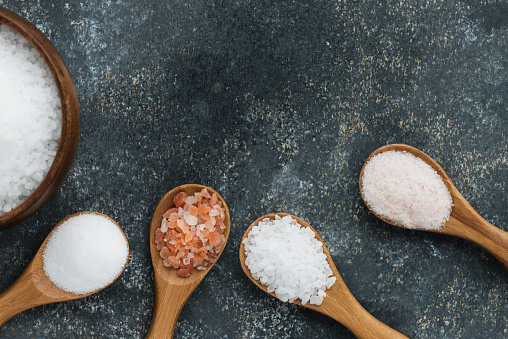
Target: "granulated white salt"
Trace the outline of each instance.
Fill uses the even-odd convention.
[[[14,208],[27,198],[40,184],[50,167],[55,156],[60,136],[61,126],[61,106],[55,82],[49,69],[37,51],[19,34],[5,25],[0,24],[0,159],[0,214],[7,212]]]
[[[267,287],[268,292],[274,292],[280,300],[292,302],[299,298],[304,305],[308,302],[317,305],[321,304],[326,294],[325,290],[333,285],[336,281],[322,248],[323,244],[315,238],[314,232],[310,229],[302,226],[290,216],[280,218],[277,214],[274,221],[265,217],[257,226],[253,226],[247,237],[243,240],[246,257],[245,263],[254,278]]]
[[[102,288],[113,282],[122,271],[128,257],[128,244],[123,234],[111,220],[101,215],[86,213],[69,218],[65,221],[53,232],[46,245],[43,255],[43,264],[46,275],[57,287],[68,292],[76,294],[86,294]]]
[[[435,170],[421,159],[409,153],[402,151],[388,151],[375,155],[365,166],[362,181],[362,195],[369,207],[379,216],[399,226],[411,229],[439,230],[449,218],[452,210],[452,198],[442,179]]]

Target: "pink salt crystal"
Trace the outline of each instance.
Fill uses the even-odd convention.
[[[197,224],[197,217],[192,215],[189,215],[185,217],[187,224],[192,226]]]
[[[197,202],[197,198],[194,196],[188,196],[185,201],[186,204],[191,205]]]
[[[176,207],[183,207],[185,204],[187,197],[188,197],[186,193],[184,192],[180,192],[174,196],[173,201]]]
[[[203,188],[201,192],[201,195],[206,198],[210,199],[211,197],[209,193],[206,188]]]
[[[175,213],[171,213],[169,216],[168,220],[172,222],[176,222],[177,221],[179,217],[177,212],[173,212]]]
[[[211,210],[209,214],[212,217],[214,217],[220,214],[219,210],[218,210],[214,208],[214,209]]]
[[[157,228],[155,232],[155,242],[157,243],[161,242],[163,238],[163,234],[160,228]]]
[[[190,205],[189,208],[189,214],[193,216],[197,216],[198,214],[198,208],[196,206],[192,205]]]
[[[216,194],[214,193],[213,193],[211,198],[210,201],[210,206],[215,206],[216,202],[217,204],[218,199]]]
[[[170,252],[168,248],[167,247],[163,247],[160,252],[160,255],[162,259],[166,259],[167,260],[170,254]]]
[[[188,269],[182,269],[178,270],[178,275],[185,278],[190,276],[190,271],[189,273]]]
[[[174,256],[170,256],[168,257],[168,261],[174,268],[178,269],[180,266],[180,260]]]
[[[165,233],[167,231],[168,227],[168,222],[166,218],[163,218],[162,221],[160,229],[162,233]]]
[[[171,267],[172,266],[169,262],[169,261],[164,259],[163,261],[163,265],[166,267]]]

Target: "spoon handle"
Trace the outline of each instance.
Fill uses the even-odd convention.
[[[156,270],[154,275],[155,293],[155,298],[154,307],[151,324],[148,332],[145,338],[150,339],[173,338],[173,334],[177,320],[186,302],[199,283],[199,281],[195,284],[180,285],[174,284],[169,284],[164,280],[160,278]]]
[[[328,294],[325,298],[323,304],[316,310],[331,317],[339,322],[349,329],[357,338],[366,339],[407,339],[407,337],[378,320],[362,307],[346,286],[342,279],[338,276],[336,283],[327,293]]]
[[[404,338],[407,339],[407,337],[378,320],[367,311],[358,303],[350,308],[351,314],[342,322],[347,328],[351,330],[357,338],[366,339],[400,339]]]
[[[504,267],[508,270],[508,232],[503,231],[488,222],[475,211],[465,200],[453,207],[453,211],[444,229],[444,233],[450,234],[472,242],[482,247],[494,256],[498,260],[502,263]]]
[[[51,301],[37,289],[33,282],[32,275],[25,270],[17,280],[0,295],[0,326],[16,315],[24,311],[33,307],[45,304]]]

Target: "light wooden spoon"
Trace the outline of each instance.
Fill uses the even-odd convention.
[[[327,296],[324,299],[321,305],[312,305],[308,303],[303,306],[298,298],[293,303],[324,314],[334,319],[344,325],[355,334],[358,338],[387,339],[408,338],[379,321],[363,308],[351,293],[342,279],[324,243],[316,231],[306,222],[300,218],[291,215],[292,218],[296,219],[301,226],[310,228],[315,233],[316,237],[323,245],[323,251],[325,254],[336,281],[332,287],[326,291]],[[265,218],[274,219],[276,214],[282,217],[289,215],[284,213],[278,213],[274,214],[269,214],[259,218],[251,224],[243,236],[239,252],[241,266],[248,278],[257,286],[265,292],[276,298],[275,292],[268,292],[266,287],[253,277],[245,262],[246,257],[245,252],[245,247],[243,242],[252,228]]]
[[[391,144],[380,148],[374,151],[367,159],[361,170],[359,181],[360,192],[365,203],[374,215],[386,222],[395,226],[401,227],[378,215],[373,211],[363,197],[363,191],[362,180],[365,167],[372,157],[383,152],[390,151],[404,151],[410,153],[426,162],[429,165],[440,175],[451,195],[453,202],[452,212],[449,219],[440,230],[431,230],[417,229],[423,231],[427,231],[446,234],[462,238],[470,241],[482,247],[489,252],[508,269],[508,233],[497,228],[488,222],[478,214],[458,191],[439,164],[429,156],[423,152],[413,147],[402,144]]]
[[[128,241],[126,236],[116,222],[107,216],[97,212],[86,211],[73,214],[60,221],[52,230],[46,238],[33,258],[23,272],[11,286],[0,295],[0,326],[19,313],[28,309],[41,305],[77,299],[85,297],[95,293],[107,287],[113,282],[95,291],[85,294],[76,294],[64,291],[56,286],[46,275],[43,266],[43,253],[49,238],[58,227],[69,218],[82,214],[96,214],[107,218],[113,222],[120,230],[125,238],[128,246]],[[115,279],[116,280],[122,272],[121,271]],[[127,264],[127,259],[123,267]]]
[[[155,300],[153,314],[150,328],[147,334],[146,338],[172,338],[177,320],[186,302],[204,278],[208,273],[215,263],[210,263],[205,270],[194,270],[192,274],[186,278],[182,278],[177,274],[177,270],[171,267],[164,267],[162,258],[160,256],[155,243],[155,230],[161,226],[163,215],[168,209],[174,207],[173,198],[176,194],[183,191],[191,195],[206,188],[210,194],[215,193],[225,209],[225,216],[224,223],[226,227],[223,234],[226,240],[221,251],[216,258],[218,260],[223,251],[228,239],[230,231],[230,215],[229,210],[224,200],[217,192],[210,188],[205,186],[194,184],[187,184],[175,188],[170,191],[161,199],[156,208],[152,220],[150,230],[150,248],[154,272]]]

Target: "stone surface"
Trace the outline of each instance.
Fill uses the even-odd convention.
[[[130,260],[124,274],[110,287],[85,299],[39,307],[19,314],[0,328],[1,338],[77,337],[144,338],[150,323],[153,304],[152,270],[148,242],[151,216],[159,199],[173,187],[186,183],[200,183],[218,190],[228,203],[232,217],[231,235],[223,256],[186,304],[175,329],[175,338],[352,338],[350,331],[332,319],[291,304],[285,304],[261,292],[243,274],[238,259],[239,241],[250,223],[262,215],[274,212],[292,213],[308,221],[323,237],[346,284],[364,307],[383,322],[412,338],[508,338],[508,273],[494,258],[477,246],[462,240],[437,234],[395,228],[376,219],[363,204],[358,189],[358,176],[365,158],[378,147],[391,143],[405,143],[423,150],[438,161],[463,195],[484,218],[508,232],[507,199],[508,157],[508,2],[428,0],[424,1],[164,1],[36,1],[0,0],[0,4],[31,20],[57,46],[74,79],[81,107],[81,136],[75,160],[64,185],[40,211],[21,224],[0,233],[0,290],[4,290],[19,276],[53,226],[65,216],[86,209],[108,214],[122,226],[131,244]]]

